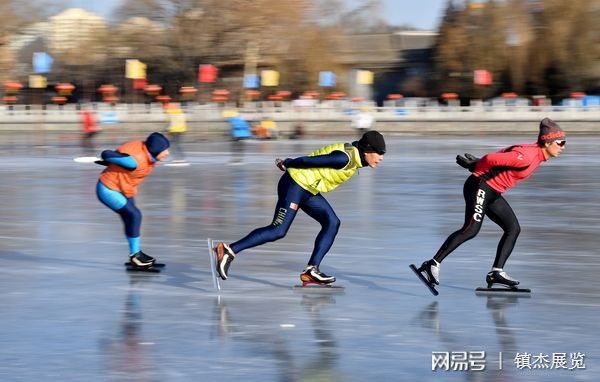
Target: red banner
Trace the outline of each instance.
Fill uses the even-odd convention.
[[[138,90],[142,90],[146,87],[147,83],[147,80],[145,79],[134,79],[133,82],[133,89]]]
[[[491,85],[492,83],[492,74],[490,71],[486,70],[475,70],[474,73],[474,84],[479,85]]]
[[[213,83],[215,82],[217,78],[218,70],[214,65],[210,64],[203,64],[199,66],[198,75],[198,81],[201,83]]]

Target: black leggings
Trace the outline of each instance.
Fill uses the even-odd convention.
[[[494,222],[503,229],[504,233],[498,245],[495,259],[493,267],[503,268],[513,249],[520,232],[520,226],[516,217],[512,209],[506,200],[502,196],[483,181],[472,175],[465,182],[463,190],[463,194],[465,201],[465,217],[464,224],[461,229],[451,234],[442,245],[434,257],[436,261],[441,262],[452,252],[463,243],[475,237],[480,230],[483,220],[486,215]]]

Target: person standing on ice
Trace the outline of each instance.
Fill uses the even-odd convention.
[[[156,166],[156,162],[165,159],[169,154],[169,140],[162,134],[155,132],[148,136],[145,141],[133,141],[123,144],[114,151],[106,150],[101,153],[102,160],[95,162],[108,167],[101,173],[96,190],[98,199],[109,208],[119,214],[124,224],[125,233],[129,246],[130,253],[129,257],[131,266],[145,268],[150,267],[155,263],[155,259],[140,250],[140,231],[142,216],[140,210],[136,207],[134,197],[137,193],[138,187]]]
[[[243,238],[231,244],[219,243],[213,248],[217,259],[216,269],[219,275],[223,280],[227,279],[230,265],[238,253],[246,249],[283,238],[288,231],[299,209],[320,223],[322,228],[317,236],[312,254],[300,278],[303,284],[329,284],[335,282],[335,277],[324,274],[319,269],[319,265],[332,245],[340,225],[340,221],[322,193],[332,191],[340,185],[348,180],[361,168],[367,166],[374,168],[383,160],[386,149],[384,138],[379,132],[373,130],[365,133],[360,140],[350,143],[336,143],[321,148],[305,156],[292,159],[276,160],[277,167],[284,172],[278,183],[278,199],[272,224],[256,229]]]
[[[505,231],[498,245],[495,260],[491,270],[485,278],[489,288],[496,283],[515,288],[520,282],[507,275],[503,268],[513,249],[520,231],[520,225],[511,207],[502,195],[506,191],[531,176],[541,163],[561,154],[566,144],[566,134],[557,123],[546,117],[540,123],[537,144],[519,144],[504,148],[498,152],[486,154],[480,159],[468,154],[457,156],[457,163],[473,173],[464,183],[463,194],[465,202],[465,218],[463,227],[449,236],[432,259],[425,261],[417,271],[429,282],[430,286],[439,285],[439,272],[441,262],[459,246],[477,235],[486,215]]]

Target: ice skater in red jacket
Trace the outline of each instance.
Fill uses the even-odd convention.
[[[91,110],[81,110],[81,121],[82,131],[81,146],[85,155],[95,151],[95,145],[92,138],[102,130],[99,126],[97,122],[96,118],[94,114]]]
[[[486,277],[488,288],[497,283],[514,289],[520,282],[507,275],[503,268],[513,249],[520,231],[520,225],[511,207],[502,195],[506,191],[531,176],[541,163],[561,154],[566,144],[565,133],[552,119],[546,118],[541,121],[537,143],[529,144],[519,144],[504,148],[498,152],[486,154],[480,159],[468,154],[457,156],[457,163],[472,172],[464,184],[463,193],[465,201],[465,218],[463,226],[448,237],[433,258],[424,262],[417,271],[429,282],[431,288],[439,284],[439,271],[441,262],[459,246],[477,235],[486,215],[504,231],[498,246],[493,267]]]

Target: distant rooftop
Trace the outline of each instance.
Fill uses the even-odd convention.
[[[365,68],[382,68],[393,67],[405,61],[403,52],[410,50],[426,50],[431,48],[434,44],[437,33],[430,31],[401,31],[395,33],[340,36],[336,37],[335,52],[338,62],[349,65],[359,62],[363,64]]]

